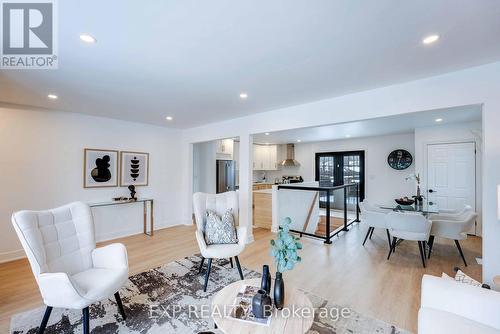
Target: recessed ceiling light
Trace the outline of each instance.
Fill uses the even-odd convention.
[[[80,34],[80,38],[83,42],[88,43],[96,43],[96,39],[92,36],[88,34]]]
[[[346,134],[345,136],[346,138],[350,138],[352,136],[350,134]]]
[[[430,35],[424,38],[422,41],[423,44],[431,44],[435,42],[440,39],[439,35],[433,34],[435,35]]]
[[[46,96],[50,99],[54,99],[52,100],[58,99],[58,96],[54,94],[48,94],[48,96]]]
[[[435,119],[435,122],[439,122],[438,123],[443,121],[443,119],[442,118],[439,118]]]
[[[265,135],[268,136],[271,134],[268,132],[266,132]]]
[[[173,117],[171,116],[167,116],[166,119],[168,121],[172,121],[173,119]]]
[[[296,141],[300,143],[301,141],[301,139],[296,139],[298,140]]]
[[[239,95],[241,99],[247,99],[248,98],[248,94],[244,92],[241,92],[243,93],[239,93],[241,94]]]

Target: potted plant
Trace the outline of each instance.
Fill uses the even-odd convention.
[[[302,249],[302,245],[299,240],[301,239],[290,234],[290,225],[292,221],[289,217],[285,217],[280,225],[280,229],[277,236],[277,239],[271,241],[271,255],[273,256],[277,269],[274,290],[274,302],[277,309],[282,309],[284,304],[284,284],[282,274],[284,271],[293,269],[296,263],[301,261],[300,257],[297,253],[298,250]]]
[[[412,174],[407,177],[406,178],[407,182],[409,180],[415,180],[417,184],[417,192],[416,196],[412,196],[415,198],[416,202],[418,205],[422,205],[423,203],[423,198],[425,198],[421,195],[420,184],[421,181],[420,174],[416,173],[418,174]]]

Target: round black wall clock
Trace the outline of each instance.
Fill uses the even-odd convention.
[[[391,152],[388,157],[388,163],[391,168],[398,170],[402,170],[406,169],[410,166],[411,166],[413,159],[411,154],[407,151],[402,149],[398,149]]]

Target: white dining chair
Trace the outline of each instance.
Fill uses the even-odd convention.
[[[452,218],[444,216],[438,215],[431,216],[432,226],[429,241],[429,251],[428,258],[430,258],[432,251],[435,237],[439,237],[454,240],[456,246],[463,261],[465,266],[468,266],[459,241],[467,239],[467,233],[473,227],[478,215],[473,211],[466,210],[460,215],[454,215]]]
[[[416,213],[412,213],[392,212],[387,214],[386,218],[389,229],[389,232],[393,238],[391,248],[388,255],[387,260],[389,260],[391,255],[395,250],[398,239],[402,240],[417,241],[422,261],[423,267],[426,268],[426,243],[429,238],[432,224],[431,221],[427,220],[423,215]]]
[[[40,334],[44,332],[53,308],[81,309],[83,314],[83,330],[84,334],[89,334],[89,306],[114,294],[118,308],[124,320],[126,316],[118,290],[125,284],[128,278],[128,261],[126,248],[123,244],[115,243],[96,249],[93,220],[89,206],[81,202],[74,202],[57,208],[41,211],[20,211],[13,214],[12,223],[27,256],[44,302],[47,307],[38,332]]]
[[[232,258],[234,257],[241,280],[244,279],[239,260],[238,255],[243,252],[246,244],[247,232],[246,227],[240,226],[237,227],[237,233],[238,243],[234,244],[223,244],[207,245],[204,236],[204,232],[207,210],[214,211],[217,215],[222,216],[230,208],[237,226],[239,221],[238,208],[238,194],[234,191],[230,191],[218,194],[211,194],[198,192],[193,195],[193,204],[196,226],[197,228],[195,233],[197,242],[202,256],[202,260],[200,264],[199,273],[202,271],[205,259],[208,259],[207,270],[205,276],[204,291],[206,292],[211,269],[212,259],[229,259],[232,267],[233,265]]]
[[[388,240],[389,248],[391,248],[391,238],[386,220],[386,216],[390,211],[377,208],[377,207],[372,205],[366,200],[359,203],[359,207],[361,212],[361,224],[366,225],[367,227],[367,232],[365,236],[364,240],[362,244],[364,246],[368,238],[371,239],[373,232],[375,228],[380,228],[386,230]]]
[[[444,209],[440,209],[438,214],[433,214],[429,216],[430,221],[431,220],[438,220],[442,219],[447,220],[458,220],[462,219],[461,217],[467,212],[472,212],[474,211],[471,205],[464,205],[461,209],[457,210]]]

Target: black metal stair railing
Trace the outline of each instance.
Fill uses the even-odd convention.
[[[326,194],[326,231],[325,236],[292,229],[289,231],[312,237],[323,239],[326,244],[332,244],[331,238],[342,232],[346,232],[349,231],[349,226],[356,222],[359,222],[359,183],[352,183],[343,185],[328,187],[303,186],[297,185],[292,186],[290,185],[278,185],[278,191],[283,189],[290,190],[312,191]],[[332,202],[331,200],[333,192],[343,190],[343,225],[340,227],[332,231],[331,226],[331,206]],[[355,209],[357,218],[349,220],[348,215],[348,188],[356,187],[356,202]]]

